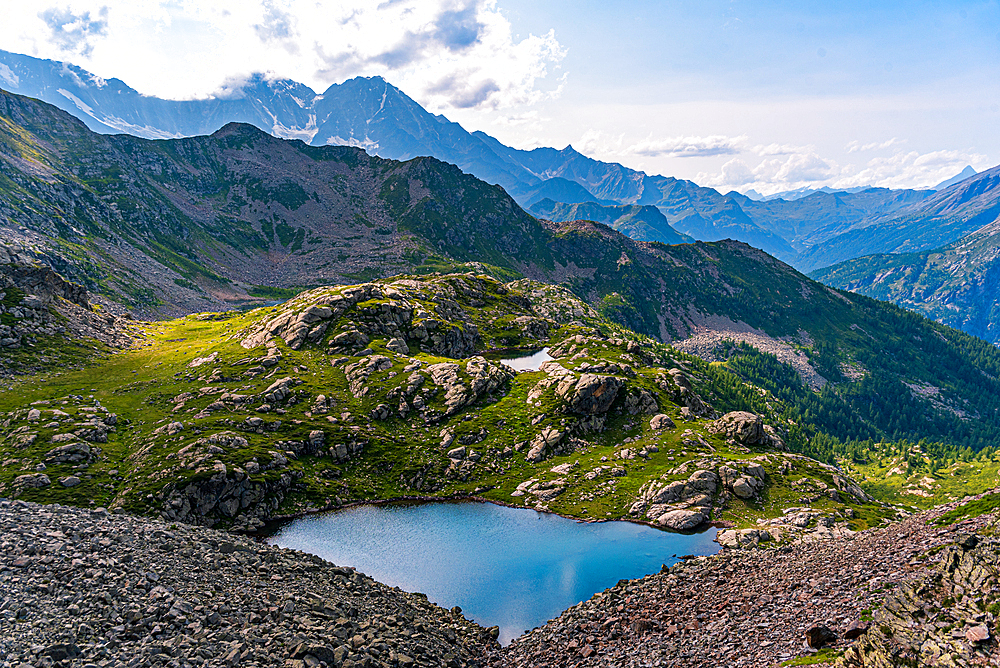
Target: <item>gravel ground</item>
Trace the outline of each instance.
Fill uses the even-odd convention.
[[[179,525],[94,510],[0,500],[0,664],[3,668],[54,665],[88,668],[95,666],[261,666],[369,668],[384,666],[480,666],[486,653],[499,647],[495,640],[498,629],[488,630],[464,619],[457,609],[449,611],[428,603],[426,597],[391,588],[347,568],[339,568],[310,555],[195,526]]]
[[[520,638],[494,660],[494,665],[509,668],[556,666],[669,666],[674,667],[771,666],[811,652],[805,645],[806,630],[823,624],[840,637],[831,647],[840,649],[852,644],[842,636],[852,626],[864,626],[870,612],[902,582],[926,576],[937,567],[928,550],[954,542],[957,531],[974,532],[988,517],[945,528],[929,526],[925,513],[885,528],[869,530],[847,537],[807,541],[775,549],[749,550],[724,550],[717,555],[680,562],[665,572],[634,581],[625,581],[564,612],[562,616]]]

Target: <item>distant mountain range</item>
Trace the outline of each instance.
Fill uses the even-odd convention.
[[[734,192],[726,195],[689,181],[649,174],[584,156],[568,145],[565,149],[542,148],[526,151],[511,148],[482,132],[470,132],[444,117],[432,114],[380,77],[351,79],[317,94],[304,84],[254,75],[222,96],[204,100],[172,101],[142,95],[117,79],[104,80],[76,66],[0,51],[0,88],[46,101],[80,118],[96,133],[125,133],[153,139],[206,135],[233,121],[251,124],[277,137],[299,139],[312,145],[343,145],[359,147],[374,155],[399,160],[431,155],[487,182],[502,186],[521,206],[543,216],[585,215],[578,209],[538,205],[545,199],[556,204],[655,207],[666,222],[654,217],[619,227],[638,239],[675,240],[686,236],[708,241],[730,238],[743,241],[807,271],[867,253],[930,249],[955,240],[972,230],[961,218],[963,213],[941,215],[930,201],[949,191],[913,190],[864,189],[786,193],[786,197],[757,201]],[[590,207],[583,209],[602,222],[613,223],[622,217]]]
[[[687,243],[694,240],[689,236],[678,233],[668,222],[665,216],[656,207],[649,205],[604,205],[592,202],[586,202],[570,204],[559,202],[546,198],[535,203],[528,211],[536,216],[557,222],[566,222],[576,220],[588,220],[605,224],[635,240],[642,241],[653,241],[669,244]]]
[[[231,123],[211,135],[161,141],[95,134],[75,118],[39,100],[0,92],[0,222],[4,244],[91,288],[108,310],[126,305],[141,315],[166,315],[229,309],[257,297],[277,299],[305,286],[363,281],[390,275],[482,270],[506,280],[528,278],[564,285],[609,320],[658,339],[707,346],[705,355],[732,355],[732,335],[797,362],[781,364],[777,357],[757,356],[756,379],[794,393],[801,408],[844,438],[933,438],[978,448],[996,441],[995,399],[1000,393],[1000,358],[990,345],[887,303],[822,286],[763,252],[736,241],[668,245],[636,241],[604,225],[586,221],[551,222],[527,214],[502,190],[435,158],[417,158],[402,162],[375,157],[356,147],[316,146],[276,138],[250,125]],[[937,404],[906,413],[877,407],[914,406],[914,389],[938,387]],[[663,224],[642,206],[608,212],[599,213]],[[523,326],[492,310],[490,326],[502,331]],[[821,395],[805,388],[800,373],[828,389]],[[382,312],[383,303],[373,299],[364,306]],[[916,430],[911,415],[929,416]],[[984,372],[993,377],[984,392]]]
[[[813,272],[812,277],[827,284],[898,304],[938,321],[979,337],[1000,346],[1000,220],[995,220],[961,239],[934,250],[917,253],[879,254],[856,258]]]
[[[880,253],[910,253],[926,251],[952,243],[1000,218],[1000,167],[994,167],[939,191],[865,220],[862,225],[845,223],[829,227],[824,231],[828,236],[800,254],[796,261],[796,266],[807,271],[829,266],[846,259]],[[903,194],[909,191],[890,191]]]

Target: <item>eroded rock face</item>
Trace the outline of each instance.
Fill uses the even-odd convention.
[[[568,411],[585,415],[590,415],[606,413],[614,402],[620,389],[624,386],[624,382],[616,377],[585,373],[578,377],[570,376],[560,381],[556,388],[556,394],[567,402]]]
[[[764,441],[765,435],[761,418],[755,414],[741,411],[726,413],[709,426],[709,431],[723,436],[729,440],[742,445],[761,445]]]
[[[264,519],[274,512],[301,473],[296,471],[284,471],[276,480],[252,479],[244,470],[236,469],[230,470],[220,463],[215,466],[215,474],[208,478],[181,485],[168,484],[158,496],[163,501],[164,519],[194,524],[214,525],[218,520],[230,520],[243,513],[243,522],[249,514]],[[279,453],[273,453],[275,460],[274,465],[279,467],[288,463]]]
[[[664,391],[673,402],[682,406],[686,409],[685,413],[693,418],[702,417],[713,417],[715,412],[694,390],[689,378],[682,370],[674,368],[665,373],[659,374],[656,378],[657,386]]]
[[[871,668],[944,665],[964,668],[995,663],[998,650],[991,629],[996,628],[998,618],[995,610],[983,610],[964,597],[980,595],[987,597],[1000,586],[1000,540],[992,536],[956,533],[952,538],[955,542],[942,550],[935,570],[918,580],[907,582],[893,591],[875,615],[875,621],[838,662],[839,668]]]
[[[501,391],[515,376],[513,371],[499,364],[492,363],[481,357],[473,357],[464,364],[465,378],[460,375],[462,368],[458,363],[438,363],[427,368],[430,378],[435,384],[444,389],[446,409],[445,416],[451,416],[487,395]]]

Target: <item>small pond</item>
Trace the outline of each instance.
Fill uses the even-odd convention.
[[[548,353],[549,348],[544,348],[535,352],[524,352],[518,356],[510,357],[501,357],[500,354],[511,354],[509,353],[500,353],[496,355],[489,355],[490,360],[502,363],[512,368],[516,371],[537,371],[542,363],[554,359]]]
[[[558,615],[564,610],[625,578],[630,579],[659,571],[662,564],[673,564],[679,555],[716,553],[715,530],[690,535],[671,533],[628,522],[582,523],[550,514],[481,502],[362,506],[298,519],[282,526],[266,540],[273,544],[316,554],[337,565],[352,566],[379,581],[412,592],[422,592],[441,607],[461,606],[464,615],[486,627],[499,625],[503,644]]]

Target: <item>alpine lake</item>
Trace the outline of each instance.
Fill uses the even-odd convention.
[[[461,606],[464,615],[483,626],[500,626],[500,642],[505,645],[521,634],[559,615],[563,610],[625,579],[643,577],[679,560],[679,555],[711,555],[719,549],[713,529],[693,534],[672,533],[640,524],[622,521],[583,522],[533,510],[473,502],[367,504],[293,520],[276,528],[266,539],[272,544],[315,554],[335,564],[352,567],[385,584],[428,595],[430,601],[447,608]],[[514,357],[493,357],[517,371],[532,371],[551,358],[546,348]]]
[[[537,511],[475,502],[437,502],[433,503],[365,505],[299,518],[279,527],[266,539],[272,544],[314,554],[340,566],[350,566],[383,583],[409,591],[426,593],[430,601],[447,608],[460,605],[465,616],[484,626],[499,626],[502,645],[559,615],[565,609],[619,582],[653,573],[685,556],[716,553],[715,528],[696,534],[672,533],[636,523],[617,521],[587,523]]]

